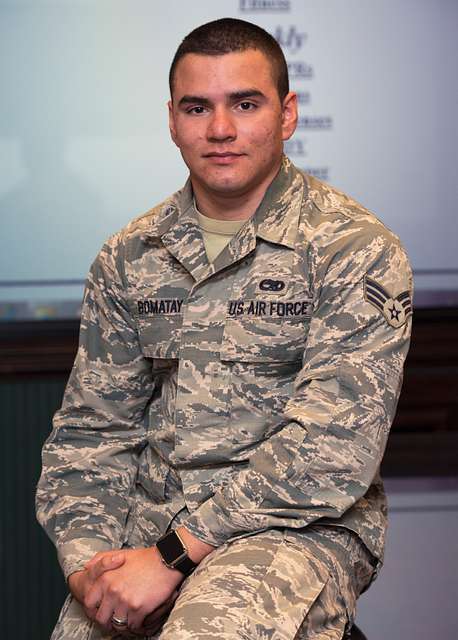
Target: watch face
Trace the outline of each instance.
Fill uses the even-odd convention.
[[[183,545],[179,539],[176,533],[172,531],[167,534],[161,539],[157,541],[156,545],[162,557],[167,565],[172,565],[183,556],[186,556],[186,551]]]

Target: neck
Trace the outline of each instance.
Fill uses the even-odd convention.
[[[191,176],[191,180],[198,210],[203,214],[208,217],[221,220],[242,220],[250,218],[255,212],[262,200],[267,189],[278,172],[281,163],[260,183],[255,188],[251,187],[243,192],[224,193],[211,191],[205,186]]]

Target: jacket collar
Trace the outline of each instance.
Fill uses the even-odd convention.
[[[299,222],[301,207],[307,187],[306,183],[302,175],[285,155],[279,171],[267,190],[256,212],[253,220],[256,228],[256,235],[264,240],[294,248]]]
[[[171,254],[189,271],[196,281],[200,281],[244,257],[256,248],[256,238],[260,238],[269,242],[294,248],[298,227],[301,208],[307,186],[303,177],[288,158],[284,157],[279,171],[267,190],[255,213],[217,257],[213,263],[209,264],[206,253],[193,202],[193,193],[190,178],[182,189],[167,200],[154,216],[149,227],[144,236],[148,238],[161,238],[162,242]]]
[[[250,221],[253,225],[254,235],[270,242],[285,245],[293,249],[297,232],[301,207],[308,188],[305,179],[288,158],[284,156],[280,170],[268,188],[258,208]],[[165,234],[176,224],[186,227],[198,223],[193,205],[193,194],[191,181],[189,177],[183,188],[168,199],[153,218],[149,227],[144,234],[146,237],[159,238]]]

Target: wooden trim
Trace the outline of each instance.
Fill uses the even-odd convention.
[[[25,375],[58,374],[68,376],[73,364],[78,342],[79,320],[66,320],[64,321],[35,321],[0,323],[0,376],[21,376]]]

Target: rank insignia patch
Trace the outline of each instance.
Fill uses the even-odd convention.
[[[377,308],[383,314],[389,325],[395,328],[401,327],[406,321],[408,317],[412,312],[412,301],[411,296],[408,290],[402,292],[394,299],[381,284],[365,275],[364,280],[364,296],[365,300]]]

